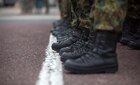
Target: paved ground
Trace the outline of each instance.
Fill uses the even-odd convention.
[[[36,81],[38,80],[38,76],[41,68],[42,62],[44,61],[45,55],[45,50],[48,42],[50,27],[51,29],[51,24],[49,23],[35,23],[31,22],[27,23],[15,23],[13,22],[12,24],[8,22],[7,24],[6,22],[1,24],[0,25],[0,85],[35,85]]]
[[[38,80],[38,76],[41,69],[42,63],[45,59],[45,50],[47,46],[49,38],[49,32],[52,27],[51,22],[47,22],[43,21],[44,22],[36,21],[37,22],[32,21],[22,22],[17,21],[19,22],[13,21],[15,22],[9,21],[11,22],[6,22],[0,23],[0,85],[35,85],[36,81]],[[132,50],[126,47],[119,44],[118,43],[118,48],[117,53],[118,51],[119,65],[120,67],[118,72],[115,74],[94,74],[80,75],[68,74],[64,73],[64,84],[67,85],[140,85],[140,51],[136,50]]]

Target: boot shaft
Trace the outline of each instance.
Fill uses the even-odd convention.
[[[105,31],[98,31],[97,34],[96,38],[95,47],[94,51],[98,53],[103,55],[105,54],[109,55],[107,54],[115,54],[116,56],[116,52],[117,40],[117,33],[113,32]]]
[[[90,31],[89,37],[88,38],[88,42],[87,43],[89,48],[93,49],[95,47],[96,35],[97,35],[95,31]]]

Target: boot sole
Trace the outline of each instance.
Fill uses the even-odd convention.
[[[128,45],[129,41],[121,41],[119,42],[123,45]]]
[[[80,56],[76,56],[67,58],[66,56],[64,57],[61,56],[60,60],[63,62],[67,61],[69,59],[76,59],[82,57]],[[84,55],[84,54],[83,53],[83,55]]]
[[[131,45],[128,44],[128,47],[135,50],[140,50],[140,47],[135,46]]]
[[[85,74],[98,73],[116,73],[118,70],[118,65],[112,65],[100,66],[99,68],[99,66],[95,68],[78,68],[80,69],[72,67],[64,65],[65,70],[71,73],[81,74]]]

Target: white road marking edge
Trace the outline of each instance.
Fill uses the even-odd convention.
[[[44,62],[43,62],[41,70],[39,75],[39,79],[36,84],[37,85],[64,85],[63,78],[62,63],[61,63],[59,54],[54,51],[53,51],[51,47],[52,43],[56,42],[56,38],[52,35],[50,35],[50,38],[48,46],[46,50],[46,57]]]

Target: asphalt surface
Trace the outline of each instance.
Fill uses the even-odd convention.
[[[0,23],[0,85],[35,85],[36,81],[38,80],[38,76],[41,69],[42,62],[44,61],[45,55],[45,50],[47,46],[49,38],[50,29],[52,28],[51,23],[52,22],[45,22],[45,21],[40,23],[34,22],[27,23],[11,22],[13,23],[9,22]],[[64,73],[64,84],[67,85],[140,85],[140,51],[138,50],[132,50],[125,46],[118,44],[117,53],[118,51],[119,68],[119,72],[118,72],[114,74],[85,74],[87,75],[70,74]]]
[[[47,46],[49,38],[49,34],[51,27],[51,23],[47,22],[46,24],[45,22],[39,23],[33,22],[33,21],[29,23],[22,23],[14,22],[10,21],[12,22],[5,22],[0,24],[0,85],[35,85],[36,81],[38,80],[38,76],[41,68],[42,62],[44,61],[45,55],[45,50]]]

